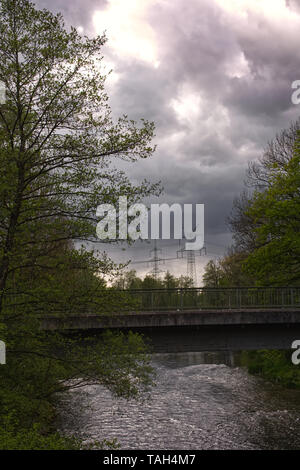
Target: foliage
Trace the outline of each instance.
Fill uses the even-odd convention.
[[[132,270],[124,273],[115,280],[114,287],[128,290],[122,293],[128,296],[126,303],[127,309],[140,311],[147,310],[151,310],[154,308],[158,308],[162,310],[168,308],[175,308],[173,309],[193,307],[197,304],[198,295],[197,291],[184,291],[194,286],[191,278],[184,276],[176,277],[167,271],[162,279],[147,274],[143,279],[138,277],[136,271]]]
[[[292,364],[291,359],[291,351],[273,350],[263,350],[259,351],[245,351],[242,355],[242,364],[246,366],[251,374],[258,374],[271,381],[279,384],[288,388],[300,388],[300,368]]]
[[[299,283],[300,275],[300,181],[300,135],[295,146],[294,155],[284,166],[283,171],[275,172],[269,187],[263,192],[255,193],[248,212],[255,221],[257,226],[256,230],[256,243],[255,248],[249,255],[246,262],[247,270],[251,273],[255,273],[257,279],[261,284],[274,285],[294,285]]]
[[[7,416],[3,427],[0,427],[0,449],[3,450],[99,450],[108,449],[115,450],[120,447],[115,439],[111,441],[107,440],[106,439],[100,442],[97,441],[90,444],[86,444],[80,439],[74,436],[65,436],[53,430],[47,433],[41,428],[40,424],[36,423],[29,429],[24,429],[14,423],[10,418],[10,416]]]
[[[176,277],[172,275],[168,270],[163,279],[152,276],[148,274],[143,279],[137,276],[136,270],[131,270],[124,273],[122,273],[118,276],[113,284],[114,287],[121,289],[162,289],[183,288],[187,288],[192,287],[192,281],[189,277],[185,276]]]
[[[104,88],[105,77],[101,73],[101,49],[106,40],[104,36],[91,39],[80,36],[74,28],[67,32],[60,15],[54,16],[50,12],[37,10],[26,0],[0,0],[0,78],[6,85],[6,102],[0,108],[0,155],[1,159],[0,182],[1,215],[0,238],[0,288],[2,301],[8,281],[20,273],[53,269],[63,260],[57,260],[56,253],[62,242],[95,240],[96,208],[100,203],[115,203],[120,195],[127,195],[129,204],[158,190],[158,186],[144,182],[140,185],[133,185],[124,172],[116,170],[112,165],[116,159],[132,161],[150,156],[155,149],[150,145],[154,128],[153,124],[143,120],[140,127],[125,116],[113,123]],[[103,258],[101,271],[108,270]]]
[[[63,436],[56,432],[49,433],[46,435],[42,432],[38,424],[33,425],[30,429],[19,429],[8,421],[0,429],[0,449],[3,450],[73,450],[80,449],[81,445],[80,441],[79,441],[74,438],[70,438]]]
[[[229,220],[235,243],[234,249],[243,253],[239,269],[240,275],[249,275],[255,284],[267,286],[274,285],[299,285],[300,275],[300,221],[299,217],[300,209],[300,119],[287,129],[282,131],[268,146],[261,159],[257,162],[250,163],[245,183],[253,190],[249,193],[244,191],[240,197],[235,200],[233,210]],[[291,363],[291,351],[252,351],[243,353],[243,360],[250,373],[259,374],[267,379],[287,387],[300,388],[300,369]],[[219,279],[223,279],[224,273],[219,262],[217,266]],[[238,278],[234,276],[233,283]],[[209,272],[211,275],[212,265]]]
[[[82,37],[74,27],[67,31],[61,15],[54,15],[46,10],[37,10],[28,0],[0,0],[0,79],[6,86],[6,101],[0,107],[0,331],[7,348],[7,365],[0,367],[0,448],[60,448],[72,446],[72,442],[50,432],[53,419],[57,393],[89,383],[102,383],[116,394],[135,398],[151,381],[152,373],[146,348],[140,336],[107,334],[102,341],[91,345],[87,340],[75,341],[58,332],[51,334],[41,329],[41,317],[51,314],[63,317],[87,311],[102,314],[116,310],[103,278],[114,275],[118,269],[105,254],[86,251],[86,242],[95,241],[96,207],[102,203],[115,204],[120,195],[127,196],[129,205],[145,196],[159,193],[159,185],[148,183],[133,184],[124,172],[116,168],[117,160],[132,162],[151,156],[154,150],[151,142],[154,131],[154,124],[143,119],[139,124],[123,116],[114,122],[104,88],[105,78],[101,70],[102,48],[106,41],[105,35],[94,38]]]
[[[233,202],[233,207],[228,220],[229,227],[233,233],[234,249],[239,252],[249,253],[255,249],[256,245],[256,233],[257,223],[255,219],[248,210],[252,204],[253,192],[263,192],[273,184],[274,175],[285,174],[287,165],[294,154],[294,149],[297,138],[297,134],[300,128],[300,118],[292,123],[289,128],[283,130],[275,136],[273,140],[269,142],[261,157],[256,161],[250,162],[246,175],[245,184],[248,189],[244,190],[239,197],[236,197]]]
[[[204,271],[203,277],[203,281],[204,287],[214,287],[216,288],[220,286],[221,279],[222,275],[221,267],[220,266],[220,262],[212,260],[210,260],[206,265]]]
[[[243,263],[246,257],[244,253],[232,250],[222,258],[216,261],[210,260],[205,267],[203,278],[204,287],[241,287],[250,286],[255,283],[254,277],[244,272],[243,267]]]
[[[211,262],[207,265],[204,280],[206,286],[234,286],[257,285],[266,286],[299,285],[300,273],[300,254],[299,195],[300,181],[299,158],[299,137],[300,121],[299,119],[288,128],[282,131],[268,145],[262,157],[256,162],[250,163],[246,177],[246,184],[252,191],[245,191],[234,201],[232,213],[229,218],[229,224],[233,233],[234,245],[228,255],[216,262]]]

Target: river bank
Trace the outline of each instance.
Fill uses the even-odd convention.
[[[296,389],[300,389],[300,366],[294,365],[291,360],[292,352],[291,350],[269,350],[267,351],[264,350],[260,351],[244,351],[241,355],[241,364],[245,366],[250,374],[258,375],[265,378],[265,379],[282,385],[283,387]]]

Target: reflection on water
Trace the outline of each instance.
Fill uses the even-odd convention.
[[[238,353],[210,353],[157,354],[153,356],[153,362],[157,370],[156,386],[152,390],[150,399],[140,403],[112,398],[110,393],[101,386],[89,386],[84,389],[71,392],[62,415],[62,429],[66,432],[75,432],[87,441],[117,438],[122,449],[300,449],[300,392],[286,390],[249,375],[240,365]]]
[[[170,368],[178,368],[190,366],[194,365],[207,364],[216,364],[214,365],[222,364],[227,366],[232,367],[240,365],[240,353],[236,352],[188,352],[184,353],[173,353],[153,354],[153,363],[163,365]]]

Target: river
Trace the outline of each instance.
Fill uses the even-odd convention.
[[[179,353],[154,355],[153,362],[157,371],[156,386],[152,389],[150,397],[141,403],[113,398],[109,392],[101,386],[94,385],[70,392],[61,412],[60,429],[66,433],[75,433],[87,442],[117,439],[121,449],[195,449],[300,449],[300,391],[288,390],[267,382],[261,378],[249,375],[245,369],[239,366],[239,353]]]

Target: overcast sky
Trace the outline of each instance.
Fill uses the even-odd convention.
[[[291,103],[291,83],[300,78],[300,55],[299,46],[300,24],[300,2],[283,0],[37,0],[36,6],[62,12],[67,24],[71,24],[87,35],[101,34],[105,29],[109,41],[103,50],[106,66],[113,69],[107,85],[114,116],[125,114],[136,120],[142,117],[155,121],[157,150],[152,159],[135,164],[130,170],[133,179],[161,180],[164,187],[164,196],[158,202],[205,203],[205,235],[208,257],[199,258],[197,263],[199,280],[204,265],[210,258],[222,253],[231,239],[224,221],[231,209],[233,199],[243,189],[243,180],[248,161],[258,158],[269,140],[299,116],[300,107]],[[148,258],[149,246],[144,245],[128,251],[122,256],[138,259]],[[162,269],[169,269],[176,273],[185,273],[185,263],[176,262],[166,264]],[[175,250],[166,246],[162,252],[166,257],[174,256]],[[143,274],[150,268],[145,265],[134,265]]]

